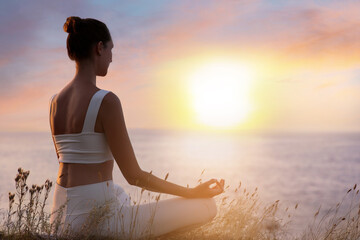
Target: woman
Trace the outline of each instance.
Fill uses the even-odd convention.
[[[76,61],[76,73],[74,79],[51,99],[50,112],[50,124],[55,147],[59,162],[59,168],[54,197],[52,212],[51,223],[60,227],[60,232],[83,232],[93,216],[95,221],[103,219],[96,227],[96,234],[122,236],[126,238],[147,236],[152,235],[156,236],[186,227],[202,224],[211,220],[216,214],[216,206],[212,197],[223,192],[224,180],[219,181],[212,179],[193,188],[186,188],[164,180],[142,170],[139,166],[127,133],[120,101],[114,93],[96,88],[96,76],[106,76],[109,65],[112,61],[112,52],[113,44],[109,30],[104,23],[94,19],[82,19],[78,17],[68,17],[64,26],[64,31],[68,33],[67,44],[67,50],[70,59]],[[152,191],[170,194],[182,197],[159,201],[147,204],[131,205],[129,198],[120,186],[114,184],[112,180],[112,174],[114,159],[128,183]],[[104,210],[103,214],[96,215],[93,209]]]

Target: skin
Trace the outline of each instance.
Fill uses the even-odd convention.
[[[128,183],[152,191],[170,194],[188,198],[206,198],[215,196],[223,192],[224,188],[224,180],[211,179],[193,188],[184,187],[159,178],[141,169],[135,156],[128,134],[124,119],[121,103],[118,97],[110,91],[104,98],[99,110],[94,129],[95,132],[104,133],[115,160],[115,161]],[[92,53],[90,58],[76,62],[76,73],[74,79],[63,88],[53,101],[50,116],[50,124],[53,135],[75,133],[81,132],[87,109],[92,96],[100,89],[96,87],[96,76],[106,76],[109,65],[112,61],[112,54],[113,42],[110,41],[105,44],[99,42],[91,48]],[[112,179],[112,175],[114,160],[110,160],[103,163],[95,164],[59,163],[59,167],[57,183],[65,188],[107,181]]]

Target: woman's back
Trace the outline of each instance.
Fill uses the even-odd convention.
[[[55,96],[51,104],[51,111],[50,115],[51,123],[51,128],[53,135],[68,134],[81,133],[86,114],[90,101],[92,97],[99,89],[95,87],[91,88],[87,87],[74,83],[71,83]],[[95,132],[103,132],[103,129],[99,120],[100,117],[98,117],[95,124]]]
[[[51,107],[50,118],[53,137],[60,164],[57,183],[63,187],[72,187],[76,186],[96,183],[112,179],[113,160],[113,158],[106,141],[106,138],[102,130],[100,111],[102,98],[106,95],[107,91],[97,89],[95,87],[91,89],[85,87],[77,86],[73,83],[71,83],[54,97],[51,103]]]

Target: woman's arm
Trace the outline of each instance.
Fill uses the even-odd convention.
[[[128,183],[134,185],[153,191],[165,193],[189,198],[204,197],[212,197],[219,194],[223,191],[223,180],[220,184],[217,180],[213,179],[194,188],[186,188],[159,178],[149,173],[142,170],[139,165],[135,156],[127,131],[120,101],[114,93],[110,92],[104,98],[99,113],[106,138],[115,160]],[[208,187],[215,182],[216,186],[212,188]]]
[[[194,188],[186,188],[178,185],[159,178],[155,176],[148,172],[142,171],[142,176],[137,179],[134,185],[144,188],[151,191],[166,193],[183,197],[190,198],[208,198],[220,194],[223,190],[224,185],[224,181],[219,182],[215,179],[212,179],[202,184],[201,184]],[[211,184],[216,184],[214,187],[210,188]]]

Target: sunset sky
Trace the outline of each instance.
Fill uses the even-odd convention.
[[[98,79],[98,87],[115,92],[121,100],[128,128],[177,129],[287,131],[360,131],[360,1],[253,1],[249,0],[207,1],[33,1],[19,1],[1,1],[0,30],[0,131],[48,131],[48,106],[50,97],[61,90],[63,86],[73,78],[76,65],[68,58],[66,50],[66,34],[62,28],[67,16],[79,16],[83,18],[96,18],[107,24],[114,42],[113,59],[106,77]],[[223,127],[208,123],[218,117],[222,119]],[[233,96],[222,102],[234,86],[239,87]],[[224,76],[228,75],[240,75],[233,81]],[[213,71],[220,66],[234,66],[221,68],[218,73]],[[200,84],[193,76],[200,76]],[[228,123],[238,117],[238,122]],[[206,101],[197,105],[201,98]],[[214,80],[211,86],[209,78]]]

